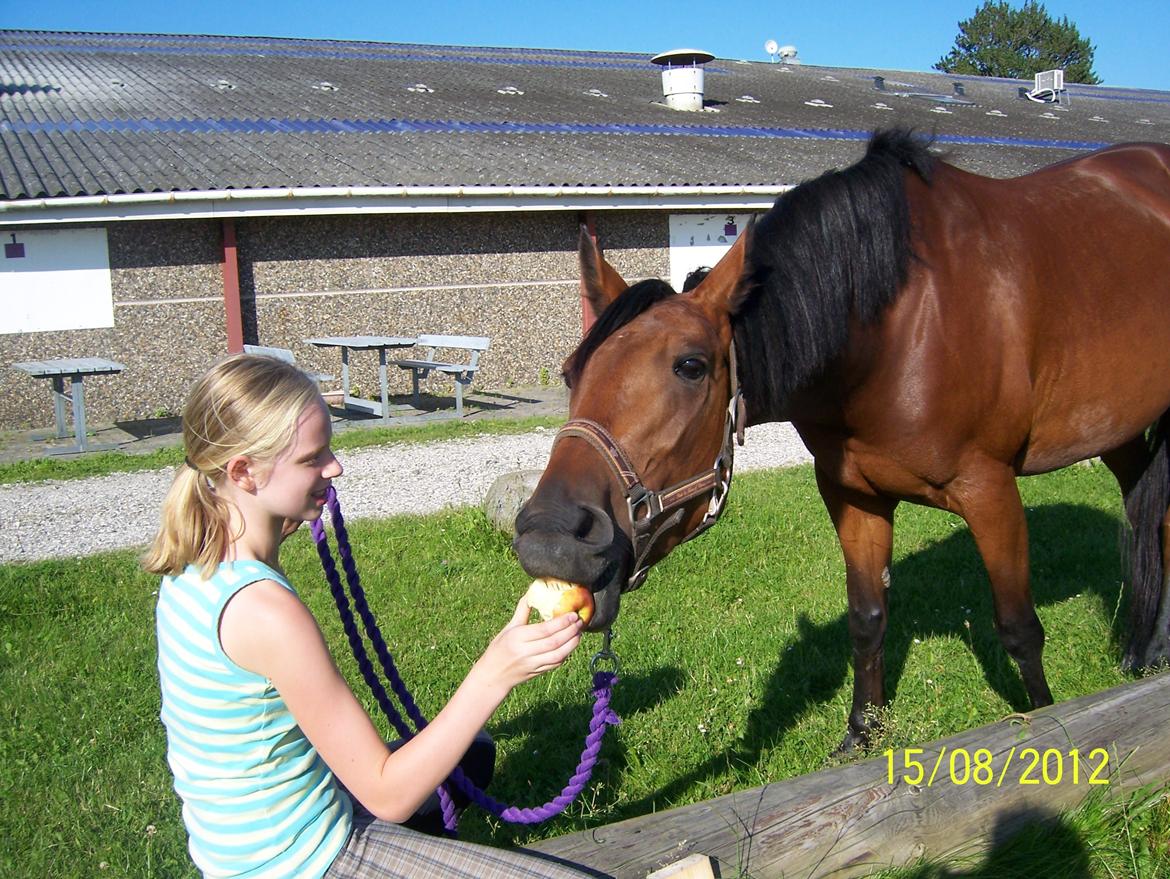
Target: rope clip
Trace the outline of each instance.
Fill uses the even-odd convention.
[[[604,638],[602,647],[592,658],[590,664],[590,671],[596,674],[599,663],[604,662],[612,662],[613,668],[613,672],[616,676],[620,669],[620,661],[616,653],[611,649],[612,631],[612,627],[607,627],[604,633]]]

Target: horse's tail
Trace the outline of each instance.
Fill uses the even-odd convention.
[[[1165,581],[1162,528],[1170,503],[1170,413],[1166,413],[1149,430],[1150,456],[1143,472],[1125,499],[1126,514],[1130,524],[1127,552],[1130,569],[1130,635],[1123,662],[1124,667],[1129,670],[1142,668],[1164,657],[1153,655],[1151,649]],[[1156,640],[1164,645],[1166,632]]]

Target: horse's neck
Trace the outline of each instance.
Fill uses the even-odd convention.
[[[781,422],[820,424],[837,424],[843,421],[840,394],[833,392],[819,383],[814,383],[791,394],[782,406],[772,408],[766,407],[753,407],[751,397],[746,397],[747,426],[762,424]]]
[[[842,373],[839,360],[834,360],[823,373],[791,393],[784,400],[772,401],[769,394],[753,394],[750,388],[744,388],[747,426],[779,422],[795,422],[799,421],[822,424],[840,424],[843,420],[843,403],[848,397],[851,383]]]
[[[886,340],[890,320],[894,318],[895,303],[891,303],[873,320],[866,324],[850,318],[842,346],[833,354],[829,354],[823,367],[782,399],[775,399],[772,393],[753,394],[745,382],[745,399],[747,403],[747,421],[749,425],[787,421],[799,421],[837,428],[847,423],[846,411],[856,395],[864,392],[882,360],[896,353],[889,349]],[[767,358],[767,352],[757,352],[756,347],[770,342],[758,337],[749,341],[746,357],[761,356]],[[899,302],[913,309],[913,302],[900,297]]]

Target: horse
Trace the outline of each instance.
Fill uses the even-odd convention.
[[[583,287],[599,319],[564,364],[570,411],[538,486],[516,518],[514,549],[526,573],[587,584],[596,597],[591,630],[605,630],[617,618],[622,594],[641,585],[649,568],[678,545],[714,524],[727,496],[734,442],[744,425],[790,420],[814,458],[815,480],[843,550],[854,676],[853,695],[842,752],[868,744],[874,706],[885,705],[883,656],[895,508],[903,501],[950,511],[965,520],[989,576],[998,638],[1016,664],[1033,708],[1053,703],[1041,660],[1045,633],[1030,596],[1028,535],[1017,479],[1099,456],[1119,483],[1130,528],[1129,639],[1123,663],[1132,670],[1170,657],[1170,602],[1162,599],[1168,547],[1170,392],[1170,146],[1149,143],[1119,144],[1010,179],[986,178],[955,167],[910,129],[874,131],[860,161],[804,182],[780,196],[693,289],[679,294],[657,278],[628,285],[583,230],[579,247]]]

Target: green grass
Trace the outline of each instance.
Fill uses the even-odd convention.
[[[614,643],[623,671],[612,702],[624,723],[608,733],[594,781],[566,814],[534,830],[514,829],[473,810],[463,820],[463,838],[503,845],[582,829],[821,769],[843,734],[851,687],[841,555],[808,467],[739,476],[722,524],[658,565],[642,591],[626,596]],[[152,618],[156,581],[136,570],[134,552],[77,559],[0,567],[0,801],[0,875],[75,876],[129,876],[192,876],[159,723]],[[948,514],[903,505],[898,514],[887,642],[887,682],[893,702],[885,714],[884,747],[906,747],[990,722],[1028,706],[1018,674],[995,637],[987,581],[966,526]],[[475,509],[354,524],[350,531],[367,592],[404,677],[424,713],[432,716],[507,617],[527,582],[504,537]],[[1058,700],[1094,692],[1128,680],[1119,670],[1120,505],[1115,485],[1103,466],[1089,466],[1021,481],[1031,531],[1035,597],[1048,637],[1045,668]],[[588,667],[601,639],[590,635],[564,668],[516,690],[488,727],[501,746],[493,795],[519,805],[538,805],[558,794],[579,757],[591,710]],[[1166,876],[1170,818],[1164,800],[1152,795],[1147,803],[1104,801],[1061,818],[1059,832],[1077,840],[1086,868],[1071,877]],[[373,714],[377,710],[355,668],[305,528],[287,544],[285,567],[321,623],[342,669]],[[958,867],[922,865],[909,877],[1008,875],[961,863]],[[1053,845],[1043,834],[1012,857],[1035,866]],[[1106,847],[1121,860],[1102,860]]]
[[[44,457],[23,461],[0,463],[0,483],[14,483],[85,478],[113,473],[161,469],[177,466],[183,461],[180,436],[176,435],[174,445],[144,453],[129,453],[116,451],[94,452],[74,457]],[[556,428],[565,421],[563,417],[534,416],[522,418],[468,421],[451,419],[424,424],[383,427],[354,427],[339,431],[334,435],[333,448],[337,450],[401,443],[420,443],[476,436],[527,433],[538,428]]]

